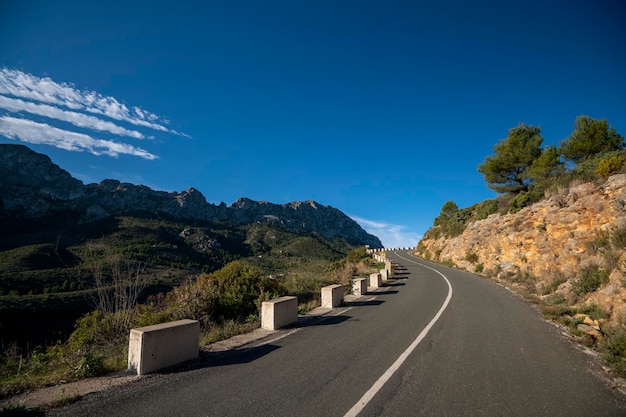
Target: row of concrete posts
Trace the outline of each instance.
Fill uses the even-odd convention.
[[[197,358],[199,354],[200,323],[195,320],[181,320],[156,325],[133,329],[130,332],[128,359],[128,370],[139,375],[143,375],[193,359]],[[261,308],[261,328],[269,330],[276,330],[298,322],[298,307],[297,296],[285,296],[279,298],[263,302]],[[369,278],[357,278],[352,280],[351,293],[355,296],[365,295],[368,291],[368,287],[375,289],[383,286],[390,277],[393,263],[385,258],[384,254],[372,253],[373,258],[386,265],[377,273],[370,274]],[[325,286],[321,290],[321,308],[332,308],[340,306],[344,299],[344,286],[337,284]]]

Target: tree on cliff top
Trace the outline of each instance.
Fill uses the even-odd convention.
[[[545,189],[545,183],[564,173],[566,169],[565,165],[561,160],[561,158],[557,148],[553,146],[546,146],[542,151],[541,155],[535,159],[528,169],[527,173],[533,182],[533,186],[543,185]]]
[[[507,137],[494,146],[495,155],[488,156],[484,162],[478,166],[478,171],[483,174],[490,188],[499,193],[518,193],[522,191],[527,191],[532,182],[532,178],[529,172],[529,168],[542,153],[541,145],[543,141],[539,127],[530,126],[521,124],[510,130]]]
[[[560,149],[561,153],[565,159],[577,163],[597,154],[607,152],[618,150],[624,148],[624,137],[618,134],[614,128],[608,124],[607,119],[598,120],[590,118],[589,116],[581,115],[576,118],[572,134],[566,139],[562,141]]]

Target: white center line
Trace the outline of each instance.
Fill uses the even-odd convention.
[[[429,323],[411,344],[381,376],[372,386],[357,402],[343,417],[356,417],[367,405],[400,367],[428,333],[441,316],[447,307],[452,297],[453,290],[450,282],[445,275],[433,268],[406,258],[401,258],[407,261],[411,262],[431,270],[440,275],[446,282],[448,286],[448,294],[444,302],[437,313]]]

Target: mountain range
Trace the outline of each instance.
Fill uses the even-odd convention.
[[[373,248],[383,247],[380,240],[362,229],[360,225],[336,208],[311,201],[278,204],[241,198],[229,206],[223,203],[217,205],[209,203],[199,190],[192,188],[182,192],[172,192],[156,191],[142,185],[135,185],[108,178],[99,183],[86,185],[52,162],[48,156],[37,153],[25,146],[14,144],[0,144],[0,229],[11,234],[13,227],[20,227],[50,218],[58,219],[58,213],[73,213],[65,218],[73,222],[84,224],[113,216],[141,214],[185,221],[228,222],[233,224],[270,223],[281,226],[292,232],[315,233],[326,239],[342,238],[351,245],[368,245]]]
[[[49,157],[18,144],[2,144],[0,148],[0,343],[6,344],[16,340],[23,345],[35,346],[61,340],[71,332],[77,319],[94,308],[95,277],[100,270],[110,280],[115,268],[143,265],[147,284],[142,297],[169,291],[174,287],[205,272],[213,272],[236,260],[243,260],[259,267],[267,274],[297,280],[304,276],[324,276],[324,266],[339,260],[352,248],[365,245],[375,248],[382,247],[380,240],[364,230],[353,220],[338,209],[312,201],[277,204],[241,198],[229,206],[210,204],[198,190],[191,188],[182,192],[164,192],[111,179],[86,185],[52,162]],[[304,297],[314,297],[308,289]]]

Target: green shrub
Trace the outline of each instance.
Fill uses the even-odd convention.
[[[608,274],[597,266],[589,266],[579,271],[578,278],[573,282],[572,291],[579,296],[583,296],[596,290],[608,282]]]
[[[610,248],[611,242],[611,233],[608,231],[600,229],[599,229],[597,230],[596,231],[596,238],[595,236],[594,244],[597,250],[605,250],[609,248]]]
[[[465,229],[466,225],[465,222],[458,218],[455,218],[448,222],[447,227],[447,235],[450,237],[455,237],[461,235]]]
[[[369,259],[370,257],[365,247],[359,247],[352,250],[346,255],[345,260],[348,262],[359,262],[365,259]]]
[[[604,158],[599,161],[597,167],[595,171],[596,174],[602,177],[608,177],[621,171],[624,165],[624,159],[623,155],[614,155],[607,158]]]
[[[599,341],[598,346],[599,349],[603,354],[604,359],[611,364],[616,374],[622,377],[626,377],[626,326],[622,319],[616,326],[608,328],[603,328],[604,338]]]
[[[588,315],[590,318],[598,320],[603,319],[608,319],[610,314],[600,308],[597,304],[583,304],[578,310],[580,313]]]
[[[580,162],[572,169],[570,179],[579,179],[585,181],[593,181],[599,178],[601,174],[610,171],[612,167],[611,164],[617,164],[620,158],[623,160],[625,154],[623,150],[618,150],[616,151],[605,152],[596,154]],[[602,163],[603,168],[599,168]],[[614,162],[607,162],[612,160]],[[603,163],[600,161],[607,161]]]
[[[448,258],[441,261],[441,264],[448,267],[453,268],[456,266],[452,260]]]
[[[82,378],[95,377],[100,376],[106,374],[108,370],[105,366],[104,362],[105,356],[101,353],[94,353],[90,352],[86,353],[80,357],[74,369],[75,377]]]
[[[619,249],[626,249],[626,225],[620,226],[622,227],[617,227],[611,231],[611,242],[614,248]]]
[[[479,257],[477,253],[470,250],[467,250],[464,259],[467,261],[473,264],[477,262],[479,259]]]
[[[435,240],[439,238],[442,234],[442,230],[441,226],[434,226],[427,230],[427,231],[424,236],[424,239],[431,239]]]
[[[227,319],[240,319],[257,313],[262,301],[282,295],[285,291],[280,284],[264,276],[263,272],[258,268],[240,261],[233,261],[218,271],[208,274],[201,274],[195,281],[191,281],[174,289],[165,300],[166,308],[173,319],[189,318],[199,320],[203,328],[209,325],[214,318]]]
[[[521,191],[512,198],[509,202],[509,213],[517,213],[523,208],[530,204],[531,200],[528,192]]]
[[[494,199],[488,199],[476,205],[474,215],[476,220],[481,220],[486,219],[490,215],[498,212],[498,201]]]

